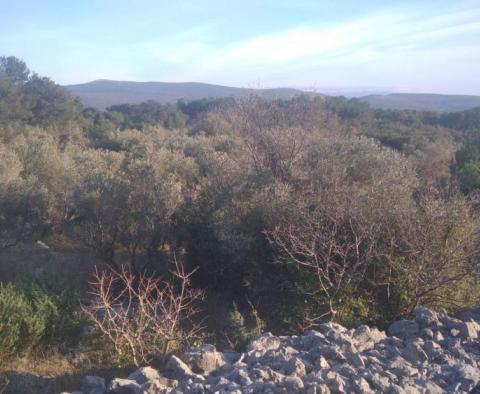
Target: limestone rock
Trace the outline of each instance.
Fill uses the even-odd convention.
[[[424,308],[416,308],[413,320],[401,320],[392,324],[388,330],[389,336],[375,328],[362,326],[349,330],[337,324],[329,323],[319,325],[318,331],[310,331],[298,336],[275,336],[269,333],[260,336],[251,342],[246,353],[219,352],[211,344],[188,350],[179,357],[172,356],[166,365],[165,376],[178,380],[169,380],[152,367],[143,367],[130,374],[129,379],[114,379],[109,386],[110,394],[172,394],[195,393],[199,394],[216,393],[220,394],[289,393],[327,394],[334,393],[389,393],[394,394],[439,393],[480,393],[480,344],[478,343],[480,312],[475,310],[462,320]],[[84,377],[83,394],[106,394],[104,379],[96,377]]]
[[[388,331],[388,335],[397,337],[402,339],[410,337],[417,335],[419,331],[419,327],[417,322],[409,320],[399,320],[390,325]]]
[[[207,344],[201,347],[191,349],[184,353],[182,359],[190,366],[191,370],[195,373],[201,374],[205,376],[226,364],[225,358],[222,353],[216,351],[216,347]]]
[[[193,373],[189,366],[185,363],[179,358],[175,356],[172,356],[167,363],[165,370],[169,377],[178,380],[193,378],[202,380],[203,376]]]
[[[161,377],[160,373],[155,369],[151,367],[147,366],[148,367],[142,367],[138,369],[132,373],[128,376],[128,379],[136,381],[137,383],[141,385],[150,380],[154,380],[162,378]]]
[[[114,394],[142,394],[142,390],[140,385],[136,381],[128,379],[124,379],[116,378],[109,384],[108,392]]]
[[[97,376],[85,376],[82,380],[82,390],[83,394],[104,394],[106,391],[106,384],[105,379]]]

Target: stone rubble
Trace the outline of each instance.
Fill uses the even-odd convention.
[[[82,388],[82,394],[153,394],[208,393],[223,394],[262,393],[266,394],[289,393],[321,394],[336,393],[385,393],[389,394],[438,393],[480,393],[480,342],[478,338],[480,330],[480,309],[464,312],[458,319],[423,308],[416,308],[413,320],[401,320],[392,324],[386,333],[364,325],[349,330],[335,323],[321,324],[316,331],[309,331],[300,336],[277,336],[267,333],[257,338],[250,343],[245,353],[219,352],[211,344],[192,349],[179,356],[171,356],[163,375],[151,367],[143,367],[134,372],[126,379],[115,379],[107,386],[102,378],[89,376],[85,377]]]

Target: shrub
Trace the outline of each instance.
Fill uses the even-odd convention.
[[[33,305],[36,313],[45,319],[45,328],[41,340],[41,346],[54,346],[62,350],[67,349],[72,346],[77,344],[81,336],[81,332],[86,323],[86,321],[82,315],[80,309],[79,297],[76,290],[72,288],[71,284],[66,283],[65,279],[56,273],[46,269],[37,279],[32,282],[27,291]]]
[[[265,325],[264,321],[260,317],[257,310],[250,304],[251,308],[250,315],[252,323],[250,328],[245,322],[245,318],[239,310],[237,305],[234,301],[228,316],[228,320],[227,329],[223,336],[230,347],[237,350],[243,350],[248,343],[256,336],[260,335],[264,331]]]
[[[80,333],[83,326],[83,321],[80,316],[78,298],[75,292],[66,289],[59,281],[53,286],[55,275],[50,278],[44,277],[29,283],[23,287],[17,287],[11,284],[0,285],[0,357],[7,358],[18,356],[26,356],[35,350],[54,348],[65,350],[71,345],[76,343],[80,337]]]
[[[8,358],[19,355],[24,355],[31,351],[35,346],[39,344],[45,330],[46,322],[44,317],[36,312],[33,306],[24,293],[12,285],[0,285],[0,358]]]
[[[192,274],[196,271],[186,272],[180,262],[174,258],[173,279],[169,281],[162,281],[154,277],[143,274],[137,276],[124,269],[118,273],[112,269],[102,272],[96,272],[92,285],[93,304],[83,306],[83,311],[113,346],[120,361],[131,361],[137,366],[143,363],[147,363],[155,359],[163,361],[172,350],[176,350],[187,345],[196,338],[202,328],[200,324],[192,320],[198,314],[197,303],[203,296],[203,291],[192,288],[190,284]]]
[[[245,321],[243,316],[240,312],[235,302],[234,301],[232,309],[229,313],[227,331],[224,335],[227,342],[232,348],[236,349],[240,349],[244,347],[248,342],[252,338],[248,330],[245,325]]]

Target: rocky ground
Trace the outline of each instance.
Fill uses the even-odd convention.
[[[82,391],[75,394],[113,394],[200,393],[402,393],[480,393],[480,309],[467,311],[461,314],[459,319],[420,307],[415,311],[413,320],[400,320],[390,326],[387,333],[365,326],[349,330],[337,324],[331,323],[320,325],[317,331],[310,331],[301,336],[277,336],[267,333],[251,342],[245,353],[219,352],[211,345],[189,350],[178,357],[172,356],[163,375],[151,367],[141,368],[131,374],[128,379],[115,379],[108,384],[100,377],[88,376],[84,378]]]

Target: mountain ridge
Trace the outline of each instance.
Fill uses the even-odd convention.
[[[366,102],[376,108],[383,109],[411,110],[443,112],[452,112],[461,111],[477,107],[480,107],[480,96],[468,95],[452,95],[428,93],[392,93],[385,95],[380,95],[376,94],[360,97],[359,100]]]
[[[98,79],[87,83],[68,85],[64,86],[72,95],[78,97],[84,105],[102,110],[116,104],[136,104],[150,100],[156,101],[162,104],[173,103],[181,99],[189,101],[207,98],[240,98],[252,93],[257,93],[268,98],[288,99],[302,94],[315,95],[324,95],[320,93],[313,93],[294,88],[276,88],[260,89],[236,87],[200,82],[170,82],[148,81],[144,82],[130,81],[121,81],[105,79]],[[379,109],[410,110],[444,112],[453,112],[466,110],[480,106],[480,96],[468,95],[455,95],[424,93],[391,93],[387,94],[371,94],[357,97],[357,99]]]
[[[299,89],[289,88],[254,89],[235,87],[198,82],[159,82],[153,81],[147,82],[125,81],[119,81],[104,79],[101,79],[81,84],[69,85],[64,86],[71,94],[80,98],[84,105],[102,109],[118,104],[137,104],[143,101],[153,100],[164,104],[174,102],[181,99],[188,100],[196,100],[204,98],[217,98],[232,97],[236,98],[245,96],[253,92],[259,93],[270,98],[290,98],[305,93]]]

